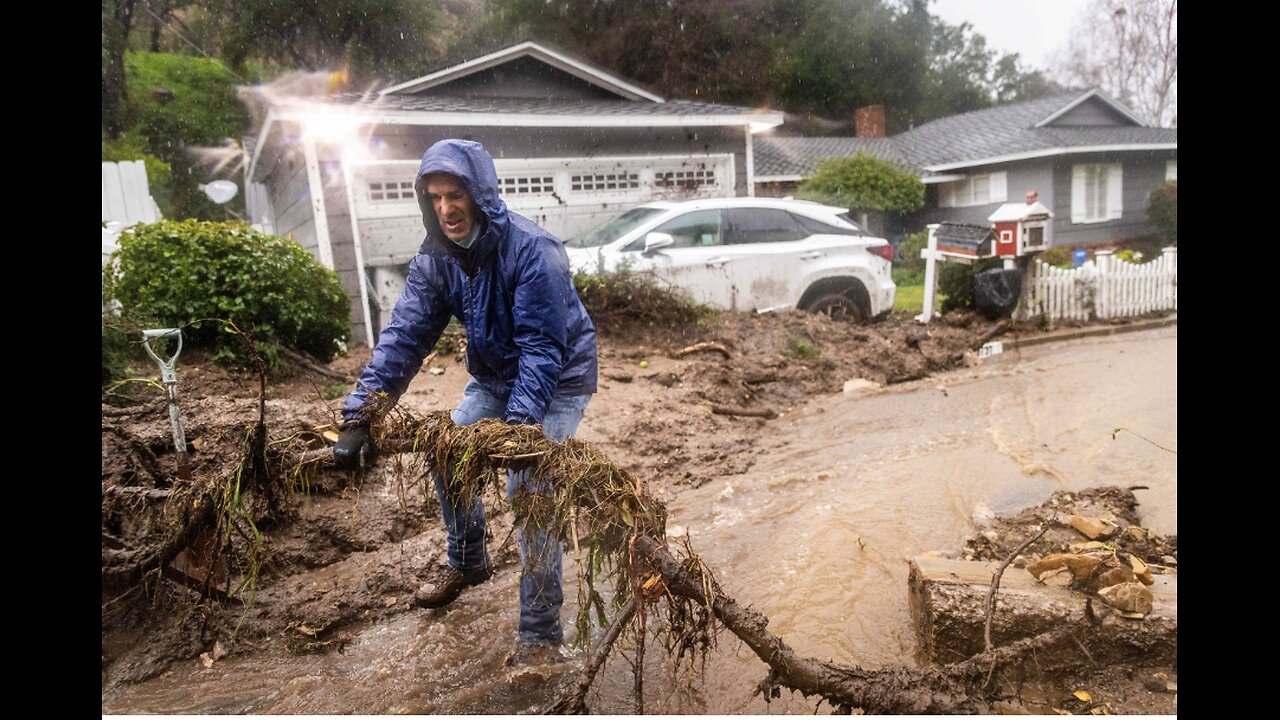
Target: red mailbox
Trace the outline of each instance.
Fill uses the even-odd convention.
[[[1004,257],[1017,257],[1047,249],[1050,243],[1050,237],[1052,212],[1038,201],[1036,191],[1027,192],[1025,203],[1009,203],[1001,206],[987,220],[994,224],[996,238],[994,255]]]

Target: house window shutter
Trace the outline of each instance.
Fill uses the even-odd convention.
[[[1107,219],[1118,219],[1122,217],[1123,202],[1122,181],[1122,165],[1118,163],[1107,166],[1108,176],[1106,189],[1107,193]]]
[[[1008,202],[1007,191],[1007,176],[1006,172],[998,172],[990,175],[990,202],[995,203],[1003,203]]]
[[[1081,223],[1086,221],[1086,172],[1087,166],[1077,165],[1072,167],[1071,206],[1071,218],[1073,223]]]

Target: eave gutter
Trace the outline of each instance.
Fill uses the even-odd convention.
[[[938,173],[972,167],[1048,157],[1091,153],[1176,150],[1177,142],[1171,143],[1152,143],[1057,147],[978,159],[923,166],[924,171]]]

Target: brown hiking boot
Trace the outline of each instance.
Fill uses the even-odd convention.
[[[423,608],[440,608],[448,605],[458,598],[464,589],[482,583],[492,577],[493,571],[489,565],[470,571],[460,571],[447,565],[437,570],[435,577],[420,587],[414,595],[414,604]]]

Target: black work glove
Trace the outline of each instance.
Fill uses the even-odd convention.
[[[370,429],[367,422],[346,422],[341,425],[338,441],[334,449],[334,463],[337,468],[347,470],[355,470],[364,468],[371,464],[374,454],[374,448],[370,435]]]

